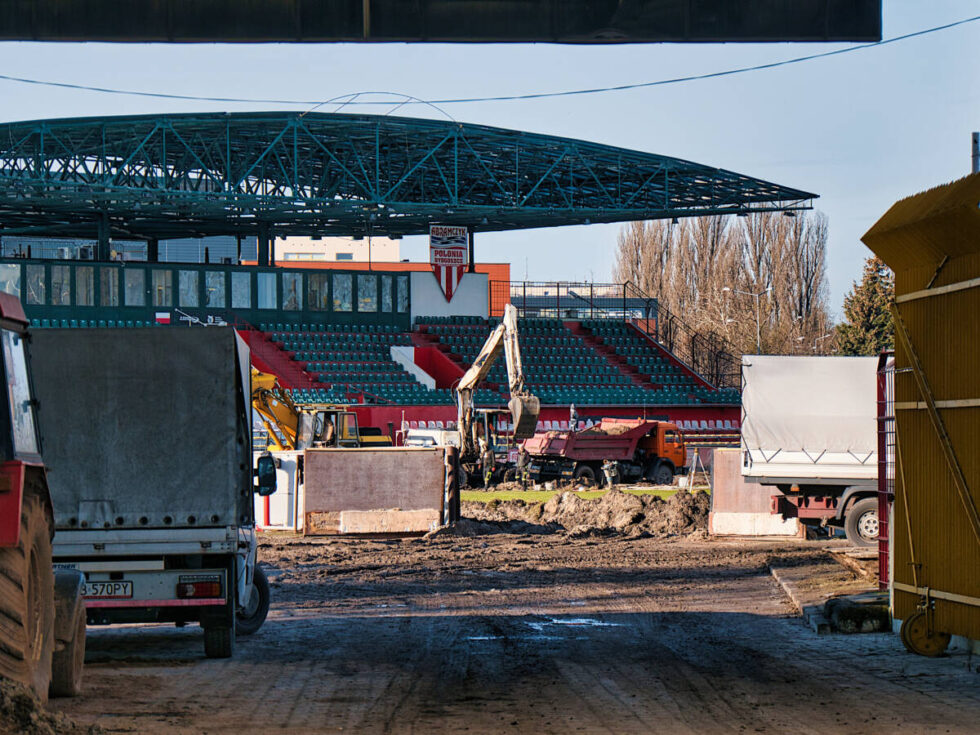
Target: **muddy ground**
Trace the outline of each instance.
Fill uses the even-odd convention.
[[[775,558],[788,565],[826,556],[816,542],[708,540],[695,536],[580,535],[555,532],[380,541],[263,536],[259,555],[273,582],[274,607],[263,630],[241,642],[233,660],[205,660],[198,627],[130,626],[90,630],[86,695],[52,705],[82,723],[97,723],[110,732],[156,733],[329,732],[386,733],[691,733],[792,732],[807,733],[975,732],[980,718],[980,674],[968,669],[964,657],[929,660],[905,654],[895,635],[817,636],[804,626],[766,566]]]

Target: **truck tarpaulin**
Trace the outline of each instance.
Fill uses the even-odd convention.
[[[39,330],[33,335],[34,373],[45,456],[59,529],[183,528],[236,525],[251,516],[251,493],[243,498],[242,489],[250,487],[251,449],[247,407],[247,348],[231,328],[80,329]]]
[[[743,359],[742,429],[743,455],[742,474],[748,477],[770,478],[775,477],[824,479],[877,477],[876,389],[877,357],[810,357],[745,355]]]

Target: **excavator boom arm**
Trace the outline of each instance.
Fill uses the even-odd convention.
[[[528,438],[534,434],[540,409],[540,401],[526,389],[517,328],[517,311],[512,305],[507,304],[502,322],[493,330],[470,367],[460,380],[456,388],[461,457],[476,456],[476,440],[473,436],[473,392],[486,377],[502,350],[505,354],[511,398],[509,404],[514,426],[514,439]]]

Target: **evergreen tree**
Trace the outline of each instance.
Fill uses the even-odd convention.
[[[866,261],[862,278],[860,283],[855,282],[851,292],[845,297],[843,307],[845,321],[836,326],[836,341],[838,353],[844,355],[876,356],[883,350],[893,348],[894,330],[890,306],[893,299],[894,287],[893,275],[885,263],[876,257],[870,257]]]

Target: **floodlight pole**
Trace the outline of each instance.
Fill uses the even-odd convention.
[[[733,292],[739,294],[753,297],[755,301],[757,335],[757,350],[756,354],[761,354],[761,330],[760,299],[761,296],[767,294],[771,291],[770,287],[758,293],[748,292],[737,289],[733,289],[727,286],[722,288],[722,293],[729,292]]]

